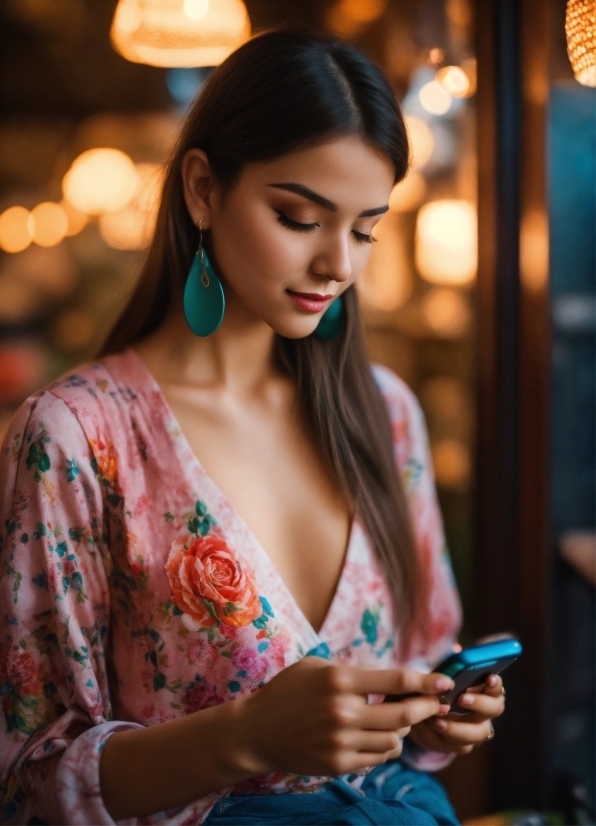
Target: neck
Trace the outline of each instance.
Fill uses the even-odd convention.
[[[160,382],[224,390],[242,394],[250,393],[276,374],[273,358],[274,334],[270,327],[250,313],[235,296],[226,293],[227,304],[223,322],[217,331],[207,338],[200,338],[191,333],[181,308],[170,314],[156,332],[135,346],[139,353],[150,365],[155,378]]]

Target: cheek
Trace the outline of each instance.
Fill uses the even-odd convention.
[[[232,216],[221,227],[221,244],[218,237],[214,237],[218,260],[225,278],[233,289],[241,295],[251,287],[259,286],[266,291],[283,285],[298,273],[302,273],[308,264],[308,244],[303,236],[289,231],[279,225],[270,209],[256,208],[254,206],[236,217]]]

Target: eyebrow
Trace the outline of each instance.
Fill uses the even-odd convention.
[[[305,186],[298,183],[275,183],[267,185],[273,188],[281,189],[287,191],[297,194],[317,204],[327,210],[333,212],[338,212],[338,207],[335,203]],[[359,218],[370,217],[386,213],[390,207],[385,205],[381,207],[365,210],[358,215]]]

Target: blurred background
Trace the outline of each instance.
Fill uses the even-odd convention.
[[[405,113],[413,151],[410,173],[394,190],[369,265],[359,285],[371,358],[394,369],[418,395],[425,413],[448,542],[466,614],[463,643],[485,633],[511,631],[520,634],[527,653],[507,674],[509,712],[496,725],[495,741],[456,762],[442,774],[461,817],[480,823],[593,823],[595,714],[594,584],[595,576],[596,87],[596,2],[588,0],[342,0],[138,0],[5,0],[0,10],[0,440],[16,407],[31,393],[71,367],[93,357],[130,292],[150,240],[160,192],[162,169],[187,109],[215,65],[252,32],[280,23],[301,22],[352,40],[383,65]]]

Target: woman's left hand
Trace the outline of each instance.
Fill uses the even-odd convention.
[[[469,753],[476,746],[481,744],[492,737],[493,730],[491,721],[502,714],[505,708],[505,697],[502,680],[498,675],[489,675],[483,685],[470,688],[456,700],[458,706],[470,712],[464,717],[452,713],[442,716],[435,716],[413,726],[409,736],[420,747],[431,751],[462,754]]]

